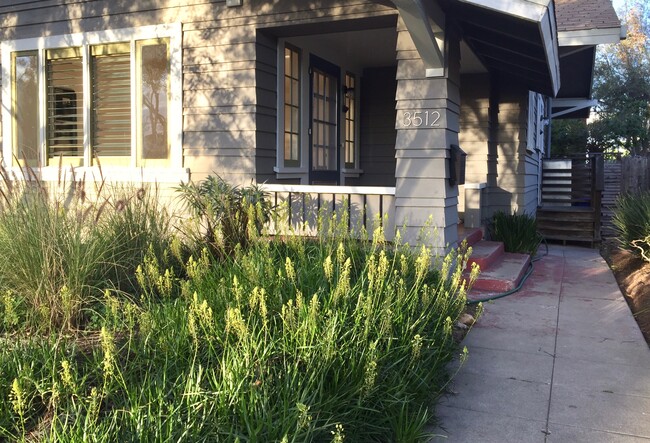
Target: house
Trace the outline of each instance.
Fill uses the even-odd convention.
[[[405,226],[407,239],[414,238],[430,218],[438,229],[434,247],[457,243],[459,214],[475,226],[496,210],[535,212],[539,199],[540,161],[547,151],[549,117],[588,112],[595,45],[619,40],[620,24],[609,0],[273,0],[44,0],[0,1],[0,51],[2,70],[2,152],[5,167],[31,166],[44,181],[56,180],[60,164],[88,176],[98,176],[98,162],[105,178],[112,181],[150,181],[170,188],[182,180],[199,180],[214,172],[234,183],[266,183],[277,193],[341,194],[365,207],[380,204],[373,212],[389,213],[393,225]],[[454,173],[461,158],[457,145],[467,154],[464,186]]]

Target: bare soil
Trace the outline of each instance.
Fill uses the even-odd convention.
[[[644,261],[637,256],[628,251],[620,249],[616,244],[610,242],[604,244],[601,250],[602,255],[608,263],[614,274],[620,288],[625,297],[636,320],[647,342],[650,346],[650,263]]]

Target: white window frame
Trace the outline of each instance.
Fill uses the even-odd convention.
[[[80,47],[82,52],[84,93],[83,97],[83,140],[85,161],[83,166],[74,167],[75,173],[99,179],[99,166],[90,166],[90,141],[91,101],[89,72],[90,58],[90,47],[94,45],[117,43],[129,43],[131,51],[131,129],[131,165],[127,167],[123,166],[101,166],[101,178],[112,181],[176,182],[189,180],[189,169],[183,167],[182,140],[182,28],[180,23],[173,23],[138,27],[59,35],[35,38],[4,41],[0,45],[2,73],[2,102],[6,104],[13,103],[12,53],[36,50],[38,54],[39,114],[39,151],[42,162],[46,157],[46,106],[45,51],[49,49],[72,47]],[[170,153],[169,167],[137,167],[138,120],[137,103],[139,89],[136,80],[136,41],[158,39],[163,38],[169,40],[170,75],[168,113],[168,138]],[[2,110],[2,126],[3,140],[2,149],[4,166],[20,173],[20,168],[13,165],[13,119],[11,106],[4,106]],[[38,170],[41,179],[45,181],[56,181],[60,170],[58,166],[41,166]]]
[[[526,150],[530,153],[539,152],[543,153],[545,149],[544,134],[546,130],[546,126],[544,121],[545,109],[545,99],[543,95],[529,90],[528,101],[528,117],[527,140]]]

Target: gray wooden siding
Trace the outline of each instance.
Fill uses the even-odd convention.
[[[468,155],[466,181],[470,183],[475,182],[486,182],[488,186],[485,191],[485,216],[490,217],[497,211],[535,214],[537,205],[537,181],[538,156],[537,151],[527,152],[528,116],[528,92],[525,87],[515,84],[501,84],[496,92],[498,96],[498,109],[490,111],[490,81],[488,75],[480,74],[462,75],[461,100],[461,131],[459,138],[461,146]],[[494,137],[494,148],[489,144],[490,136]],[[459,211],[465,209],[460,196]],[[491,116],[495,116],[494,121],[490,120]]]
[[[272,34],[278,29],[293,25],[305,26],[316,23],[332,24],[395,14],[395,10],[368,0],[335,0],[270,2],[259,0],[245,0],[242,7],[226,8],[225,1],[191,0],[104,0],[44,0],[39,2],[16,0],[0,6],[0,39],[4,40],[182,22],[183,38],[183,141],[184,167],[190,167],[193,179],[200,179],[211,173],[216,173],[234,182],[249,183],[254,178],[261,182],[274,178],[276,139],[276,50]]]
[[[395,145],[397,132],[395,128],[396,113],[395,108],[395,97],[397,85],[396,79],[396,67],[365,69],[361,80],[360,141],[360,166],[364,173],[357,179],[347,179],[346,184],[369,186],[395,186]]]

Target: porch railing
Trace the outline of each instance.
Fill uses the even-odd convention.
[[[387,239],[394,233],[395,187],[355,186],[292,185],[274,184],[264,184],[261,188],[270,195],[271,202],[280,210],[276,212],[284,219],[273,220],[273,229],[280,232],[283,224],[291,227],[293,231],[305,235],[316,235],[320,226],[326,226],[334,220],[346,223],[348,231],[354,236],[359,236],[364,228],[371,235],[377,225],[383,226]]]

